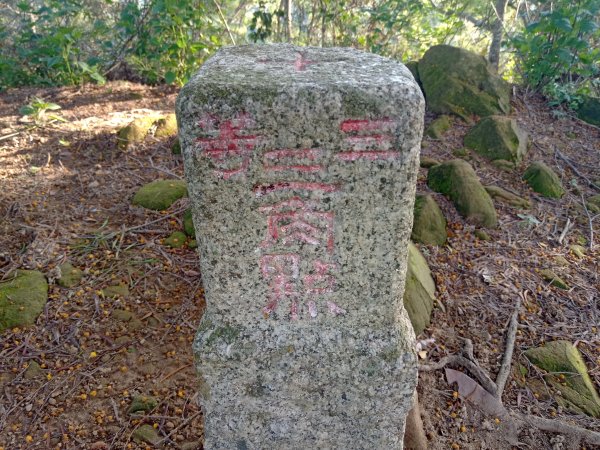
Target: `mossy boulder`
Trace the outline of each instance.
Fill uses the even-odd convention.
[[[157,398],[152,396],[141,395],[137,395],[132,398],[132,402],[127,411],[130,415],[131,414],[142,411],[143,412],[148,412],[153,410],[159,403]]]
[[[540,274],[544,280],[548,282],[552,285],[559,288],[564,290],[568,290],[569,288],[568,284],[561,278],[550,269],[540,269]]]
[[[408,260],[405,289],[403,300],[404,305],[406,309],[416,334],[420,334],[430,323],[433,306],[435,299],[435,283],[433,279],[427,262],[413,242],[409,243]]]
[[[0,332],[10,328],[23,326],[32,325],[43,310],[46,304],[48,296],[48,285],[43,273],[33,270],[17,270],[0,283]]]
[[[529,201],[498,186],[494,185],[489,185],[484,188],[492,198],[508,204],[515,207],[525,209],[529,209],[531,205]]]
[[[132,433],[133,440],[137,443],[145,443],[153,445],[157,445],[161,440],[160,436],[158,432],[152,425],[148,424],[143,424]]]
[[[595,213],[596,213],[600,212],[600,194],[589,197],[587,200],[587,208],[591,211]]]
[[[532,348],[526,351],[525,355],[533,364],[547,372],[546,382],[562,394],[555,397],[556,401],[561,405],[577,412],[587,414],[594,417],[600,417],[600,398],[589,375],[583,359],[578,349],[568,341],[559,340],[548,343],[542,347]]]
[[[474,232],[474,234],[479,240],[484,241],[490,241],[491,239],[490,235],[484,230],[482,229],[477,229]]]
[[[515,163],[510,161],[501,159],[497,159],[492,161],[492,165],[498,169],[503,171],[506,172],[512,172],[516,167]]]
[[[540,161],[535,161],[527,168],[523,176],[523,178],[534,191],[545,197],[552,198],[560,198],[564,195],[565,191],[560,180],[554,171],[544,163]]]
[[[490,116],[482,119],[468,132],[464,138],[464,143],[466,147],[472,149],[482,156],[490,160],[507,160],[517,162],[521,161],[527,150],[527,133],[520,129],[515,120],[504,116]]]
[[[189,209],[184,213],[183,220],[183,225],[185,234],[193,239],[195,239],[195,230],[193,220],[192,213],[190,209]]]
[[[439,114],[455,114],[469,121],[471,115],[486,116],[510,113],[510,85],[494,73],[485,58],[476,54],[463,49],[446,45],[438,45],[430,48],[419,62],[418,67],[418,73],[424,89],[428,109]]]
[[[175,114],[169,114],[164,117],[159,119],[155,123],[156,125],[156,129],[154,133],[154,137],[160,138],[169,137],[177,135],[178,130],[176,116]]]
[[[425,134],[430,137],[436,139],[441,139],[443,135],[451,126],[450,118],[446,115],[441,115],[441,116],[433,120],[425,130]]]
[[[426,156],[421,156],[420,159],[420,167],[425,168],[429,168],[439,164],[441,162],[433,158]]]
[[[135,119],[127,126],[119,130],[117,135],[118,147],[122,149],[126,149],[130,146],[140,143],[143,141],[158,118],[155,116],[148,116]]]
[[[109,298],[127,298],[129,295],[129,289],[127,285],[123,283],[109,286],[101,290],[103,296]]]
[[[67,262],[59,265],[60,274],[61,274],[57,281],[59,285],[66,288],[70,288],[76,286],[81,280],[83,276],[82,270],[74,266],[71,263]]]
[[[417,195],[414,207],[414,218],[411,239],[416,242],[431,245],[441,245],[445,244],[447,236],[446,225],[446,220],[442,212],[434,198],[430,195]]]
[[[133,199],[133,204],[138,205],[153,210],[161,211],[169,208],[177,200],[187,195],[187,186],[184,180],[174,180],[158,180],[147,184],[141,187],[136,193]]]
[[[180,248],[184,246],[186,242],[187,237],[185,233],[181,231],[175,231],[168,237],[164,239],[163,243],[167,246],[173,248]]]
[[[583,102],[577,110],[577,114],[578,118],[584,121],[596,126],[600,126],[600,98],[585,96]]]
[[[24,374],[24,378],[27,380],[31,380],[39,378],[43,377],[44,371],[41,367],[40,364],[35,361],[30,361]]]
[[[422,88],[420,89],[423,90],[422,84],[420,78],[418,70],[418,61],[409,61],[404,63],[404,64],[409,70],[413,76],[418,85]]]
[[[477,225],[488,227],[497,227],[497,215],[491,198],[480,182],[470,163],[459,159],[455,159],[438,165],[429,169],[427,182],[430,188],[449,197],[461,215]]]

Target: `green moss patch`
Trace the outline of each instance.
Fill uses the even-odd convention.
[[[408,254],[408,263],[405,288],[403,299],[404,306],[408,314],[416,334],[420,334],[430,323],[433,306],[435,298],[435,284],[426,260],[422,255],[414,244],[410,242]]]
[[[129,295],[129,290],[127,284],[121,284],[109,286],[103,289],[102,290],[102,296],[109,298],[127,298]]]
[[[431,245],[441,245],[445,244],[447,236],[446,225],[446,220],[441,210],[435,200],[431,195],[418,195],[415,200],[414,213],[414,219],[411,239],[416,242]]]
[[[564,195],[565,191],[560,180],[554,171],[544,163],[540,161],[535,161],[527,168],[523,176],[524,179],[534,191],[545,197],[554,198],[560,198]]]
[[[136,443],[145,443],[149,444],[154,445],[158,444],[161,439],[157,430],[153,426],[148,424],[144,424],[135,430],[132,435],[133,439]]]
[[[431,122],[425,131],[425,134],[430,137],[436,139],[441,139],[443,135],[451,126],[450,118],[446,115],[442,115]]]
[[[529,201],[498,186],[494,185],[489,185],[484,188],[493,199],[501,201],[515,207],[525,209],[529,209],[531,205]]]
[[[141,206],[149,209],[161,211],[167,209],[177,200],[187,195],[187,186],[184,180],[157,180],[143,186],[138,190],[133,199],[133,204]]]
[[[600,126],[600,98],[597,98],[586,96],[583,102],[577,110],[577,114],[578,118],[584,121],[596,126]]]
[[[177,155],[181,154],[181,146],[179,138],[177,136],[173,142],[171,149],[172,154]]]
[[[459,159],[455,159],[433,167],[429,170],[427,182],[430,188],[447,196],[451,199],[459,213],[467,219],[478,225],[489,227],[497,227],[497,217],[491,198],[480,182],[471,165],[467,162]]]
[[[464,139],[465,146],[473,150],[482,156],[490,160],[507,160],[517,162],[521,161],[527,149],[527,133],[520,129],[515,120],[507,117],[499,116],[490,116],[483,119],[468,132]]]
[[[143,412],[148,412],[153,410],[159,403],[157,397],[143,395],[139,395],[133,397],[131,404],[127,411],[130,415],[131,414],[142,411]]]
[[[552,387],[561,392],[555,398],[559,404],[577,412],[582,412],[594,417],[600,417],[600,398],[589,375],[582,357],[577,348],[567,341],[561,340],[548,343],[544,346],[527,350],[524,355],[535,365],[547,372],[546,380]]]
[[[190,209],[188,209],[184,214],[183,219],[183,223],[184,231],[186,235],[191,237],[191,238],[195,239],[195,230],[193,220],[192,213]]]
[[[158,117],[154,116],[137,118],[128,125],[118,131],[117,138],[119,148],[126,149],[130,146],[136,144],[141,143],[145,138],[156,121]]]
[[[540,274],[544,280],[548,282],[552,285],[561,289],[567,290],[570,288],[565,281],[557,275],[550,269],[540,269]]]
[[[425,168],[429,168],[439,164],[441,162],[433,158],[425,156],[421,156],[420,161],[420,167]]]
[[[44,276],[41,272],[33,270],[17,270],[7,277],[8,278],[0,283],[0,332],[10,328],[31,325],[33,324],[39,315],[44,309],[48,296],[48,285]]]
[[[74,266],[71,263],[67,262],[59,265],[60,272],[61,274],[57,281],[59,285],[63,287],[70,288],[76,286],[81,280],[83,276],[82,270]]]
[[[176,116],[175,114],[169,114],[164,117],[159,119],[155,123],[156,125],[156,129],[154,133],[154,137],[160,138],[169,137],[177,135],[178,130]]]
[[[185,233],[181,231],[175,231],[168,237],[164,239],[163,244],[169,247],[174,248],[180,248],[184,246],[186,242],[187,237]]]
[[[455,114],[469,121],[471,115],[485,116],[510,113],[510,85],[493,73],[485,58],[476,54],[463,49],[446,45],[438,45],[430,48],[419,62],[418,67],[418,72],[426,97],[428,110],[442,114]]]

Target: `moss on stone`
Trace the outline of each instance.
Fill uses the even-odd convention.
[[[474,231],[474,235],[480,240],[485,241],[489,241],[492,239],[491,238],[487,232],[485,230],[481,229],[477,229]]]
[[[33,270],[17,270],[0,283],[0,332],[15,327],[32,325],[38,316],[43,310],[47,301],[48,291],[48,285],[44,276],[41,272]]]
[[[595,213],[596,213],[600,212],[600,194],[589,197],[586,202],[587,204],[587,208],[591,211]]]
[[[159,119],[155,122],[156,126],[156,129],[154,133],[154,137],[160,138],[169,137],[177,135],[178,129],[177,122],[175,114],[168,114],[164,117]]]
[[[586,252],[586,248],[580,245],[574,244],[572,244],[569,248],[574,255],[580,259],[585,257]]]
[[[117,135],[118,147],[122,149],[127,149],[130,145],[137,144],[143,141],[147,135],[150,129],[158,118],[155,116],[148,116],[135,119],[127,126],[119,130]]]
[[[127,298],[129,295],[129,290],[127,284],[120,284],[116,285],[109,286],[101,290],[103,296],[109,298],[116,298],[118,297],[123,298]]]
[[[560,198],[564,195],[565,191],[560,180],[554,171],[544,163],[540,161],[535,161],[528,167],[523,176],[524,179],[534,191],[545,197],[554,198]]]
[[[550,269],[540,269],[540,274],[544,280],[548,282],[552,285],[561,289],[567,290],[570,288],[565,281],[557,275]]]
[[[527,133],[520,129],[515,120],[507,117],[499,116],[490,116],[483,119],[468,132],[464,139],[465,146],[472,149],[482,156],[490,160],[497,160],[499,159],[520,162],[527,149]]]
[[[420,83],[420,79],[418,69],[418,61],[409,61],[404,63],[404,64],[409,70],[419,85]]]
[[[24,374],[24,378],[27,380],[31,380],[42,377],[44,373],[44,371],[39,364],[35,361],[30,361]]]
[[[510,85],[493,73],[484,57],[460,48],[444,45],[438,45],[430,48],[419,62],[418,71],[426,97],[428,109],[434,112],[444,114],[452,113],[469,121],[471,115],[486,116],[498,114],[507,114],[510,110]]]
[[[185,233],[181,231],[175,231],[168,237],[164,239],[163,243],[167,246],[173,248],[180,248],[184,246],[186,242],[187,237]]]
[[[441,163],[437,160],[433,158],[425,156],[421,156],[420,161],[420,167],[425,168],[430,168],[436,165],[440,164]]]
[[[576,347],[566,340],[558,340],[537,348],[531,348],[525,352],[526,357],[534,364],[549,373],[546,379],[554,388],[560,391],[562,395],[555,398],[558,402],[578,412],[582,412],[594,417],[600,417],[600,398],[589,375],[584,361]]]
[[[497,199],[501,201],[510,205],[518,208],[529,209],[531,205],[529,201],[498,186],[494,185],[489,185],[484,188],[493,199]]]
[[[178,155],[181,154],[181,145],[180,141],[178,137],[176,137],[172,144],[171,149],[172,154]]]
[[[503,171],[507,172],[511,172],[515,169],[516,165],[512,162],[507,160],[502,159],[492,160],[492,165],[497,168]]]
[[[578,118],[593,125],[600,126],[600,98],[585,96],[583,102],[580,106],[577,111]]]
[[[430,272],[427,262],[417,248],[413,243],[409,243],[407,271],[405,289],[403,299],[404,306],[408,314],[416,334],[420,334],[430,323],[431,315],[435,298],[435,284]]]
[[[132,435],[133,439],[136,443],[145,443],[153,445],[158,444],[160,437],[157,430],[153,426],[148,424],[144,424],[135,430]]]
[[[161,211],[167,209],[177,200],[187,195],[187,187],[185,181],[181,180],[157,180],[143,186],[138,190],[133,199],[133,204],[141,206],[149,209]]]
[[[74,266],[71,263],[67,262],[60,265],[59,268],[61,275],[57,281],[59,285],[63,287],[70,288],[76,286],[81,280],[83,276],[83,272],[78,268]]]
[[[121,309],[116,309],[111,312],[112,317],[120,321],[124,322],[128,322],[132,320],[134,316],[132,312],[130,311],[125,310]]]
[[[432,121],[426,129],[425,134],[430,137],[436,139],[441,139],[443,135],[451,126],[450,120],[449,116],[445,115],[441,115],[441,116]]]
[[[197,240],[193,239],[188,242],[188,248],[192,249],[196,249],[198,246]]]
[[[446,227],[446,220],[441,210],[435,200],[431,195],[418,195],[415,200],[414,213],[414,218],[411,239],[416,242],[431,245],[441,245],[445,244],[447,236]]]
[[[450,198],[461,215],[476,224],[487,227],[497,227],[497,217],[492,200],[480,182],[470,164],[460,159],[455,159],[433,167],[429,169],[428,178],[428,186],[435,191],[442,193]]]
[[[148,412],[153,410],[159,403],[157,397],[142,395],[138,395],[133,397],[130,405],[127,411],[130,414],[132,414],[140,411],[144,412]]]
[[[191,237],[191,238],[195,239],[195,230],[193,220],[192,213],[190,209],[189,209],[185,211],[183,218],[183,223],[184,231],[186,235]]]

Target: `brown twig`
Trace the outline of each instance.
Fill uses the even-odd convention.
[[[497,388],[494,394],[496,398],[501,399],[511,368],[512,357],[513,355],[518,325],[518,316],[522,301],[521,297],[519,297],[511,318],[506,339],[506,347],[501,367],[496,378],[496,384]]]
[[[496,392],[497,388],[496,384],[487,374],[484,370],[475,363],[462,356],[456,355],[450,355],[443,358],[436,363],[419,365],[419,371],[433,371],[441,369],[448,365],[458,366],[467,369],[487,391],[491,393]]]
[[[566,162],[573,172],[588,183],[588,185],[600,191],[600,186],[599,186],[593,182],[579,171],[569,159],[564,155],[556,148],[555,147],[555,152],[557,156],[565,162]]]
[[[170,437],[174,435],[177,431],[185,426],[190,422],[200,415],[203,412],[199,411],[198,411],[189,417],[185,420],[179,425],[172,430],[162,439],[154,444],[157,447],[161,445],[165,442],[170,439]]]
[[[530,415],[511,412],[511,416],[516,420],[537,428],[544,431],[569,435],[573,437],[579,441],[583,441],[593,445],[600,445],[600,433],[576,426],[572,425],[560,420],[552,420]]]

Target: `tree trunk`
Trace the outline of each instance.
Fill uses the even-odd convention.
[[[407,415],[404,439],[404,446],[405,450],[428,450],[428,441],[425,433],[419,404],[417,391],[415,389],[413,400],[413,407]]]
[[[498,72],[501,46],[503,35],[503,26],[505,10],[508,0],[495,0],[495,7],[496,19],[493,25],[492,32],[492,41],[489,50],[489,61],[496,72]]]
[[[285,31],[287,42],[291,42],[291,37],[292,37],[291,33],[292,25],[292,17],[291,13],[292,5],[292,1],[290,0],[285,0]]]

